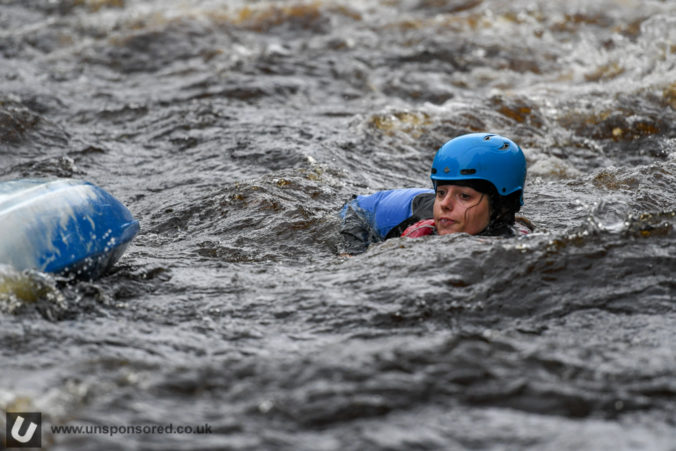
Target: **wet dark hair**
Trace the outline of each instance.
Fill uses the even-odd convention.
[[[513,235],[512,228],[515,222],[515,214],[519,211],[521,206],[520,202],[521,190],[505,196],[499,195],[497,190],[491,182],[479,179],[469,179],[471,180],[448,181],[439,181],[436,186],[449,185],[467,186],[485,195],[489,196],[491,214],[488,226],[481,232],[477,235],[490,236]]]

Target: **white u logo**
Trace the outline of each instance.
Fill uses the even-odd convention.
[[[11,431],[12,438],[21,443],[26,443],[30,441],[34,434],[37,428],[37,424],[31,422],[28,427],[26,432],[22,436],[19,432],[24,421],[24,418],[18,415]]]

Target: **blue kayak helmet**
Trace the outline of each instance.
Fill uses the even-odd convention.
[[[440,181],[484,180],[490,182],[500,196],[506,196],[520,190],[519,204],[523,205],[523,191],[526,175],[526,159],[520,147],[509,139],[495,134],[483,133],[473,133],[457,137],[444,144],[437,152],[432,163],[431,174],[431,179],[435,188]]]

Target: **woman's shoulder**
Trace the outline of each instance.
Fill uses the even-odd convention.
[[[413,224],[408,227],[404,230],[401,235],[402,237],[415,238],[435,234],[436,230],[434,219],[424,219]]]

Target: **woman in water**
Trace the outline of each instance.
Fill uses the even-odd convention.
[[[510,140],[499,135],[484,133],[473,133],[454,138],[442,146],[435,155],[431,170],[431,178],[434,189],[401,189],[382,191],[367,196],[358,196],[346,204],[341,211],[342,222],[341,233],[344,238],[347,253],[354,254],[364,252],[369,244],[400,236],[413,238],[433,234],[467,233],[473,235],[496,236],[511,236],[528,233],[534,228],[526,219],[514,217],[523,204],[523,192],[526,174],[526,160],[520,147]]]

